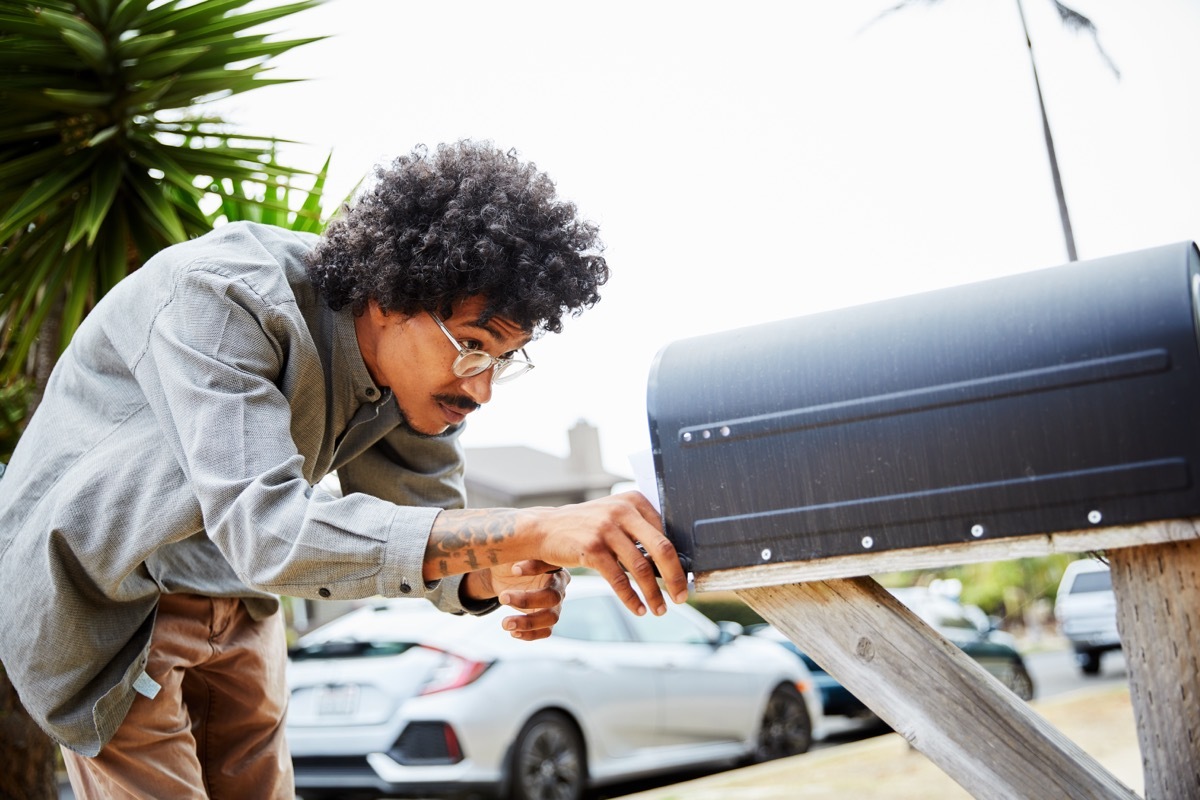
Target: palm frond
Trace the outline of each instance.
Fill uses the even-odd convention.
[[[270,75],[275,57],[320,38],[290,38],[264,33],[264,29],[322,1],[264,2],[260,0],[16,0],[0,6],[0,342],[4,349],[0,378],[12,381],[24,371],[30,348],[60,345],[38,341],[38,331],[49,314],[57,314],[64,346],[90,307],[125,275],[162,247],[205,232],[218,220],[201,210],[215,194],[218,205],[269,219],[319,227],[311,195],[293,194],[313,173],[278,163],[275,153],[282,140],[272,135],[235,134],[226,121],[201,111],[209,100],[295,80]],[[244,194],[244,185],[271,186],[261,194]],[[312,191],[323,191],[323,171]]]
[[[1077,32],[1087,33],[1092,39],[1099,54],[1116,78],[1120,79],[1120,72],[1115,63],[1100,43],[1098,29],[1091,19],[1056,0],[1051,0],[1063,23],[1067,28]]]

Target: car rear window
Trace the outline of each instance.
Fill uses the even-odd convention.
[[[1107,570],[1102,571],[1084,572],[1079,573],[1072,584],[1069,593],[1074,594],[1107,591],[1112,590],[1111,573]]]
[[[288,654],[292,660],[305,660],[372,657],[400,655],[416,645],[407,642],[328,641],[294,648]]]

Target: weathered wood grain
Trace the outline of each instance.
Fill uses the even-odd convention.
[[[939,546],[858,554],[805,561],[774,563],[699,573],[694,577],[697,591],[728,590],[846,578],[915,569],[926,569],[972,563],[999,561],[1061,553],[1074,553],[1136,547],[1147,545],[1200,539],[1200,519],[1158,521],[1128,526],[1118,526],[968,542]]]
[[[1021,798],[1091,800],[1132,799],[1138,796],[1102,768],[1094,759],[1050,725],[955,646],[936,633],[871,578],[854,578],[799,584],[738,589],[739,596],[797,644],[974,797],[990,800]]]
[[[1107,553],[1111,565],[1118,608],[1118,625],[1130,675],[1130,690],[1143,762],[1146,796],[1155,800],[1195,800],[1200,797],[1200,669],[1196,655],[1200,646],[1200,540],[1112,550]]]

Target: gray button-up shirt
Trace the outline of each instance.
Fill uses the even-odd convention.
[[[441,508],[463,506],[462,453],[455,434],[427,439],[407,432],[390,392],[375,387],[360,355],[351,314],[329,310],[309,283],[303,261],[316,237],[239,222],[161,252],[109,293],[84,322],[53,372],[43,403],[31,421],[0,484],[0,583],[5,589],[4,613],[0,615],[0,657],[27,710],[57,741],[86,755],[95,755],[124,718],[144,668],[158,595],[187,592],[243,599],[252,615],[262,618],[278,610],[277,593],[309,598],[428,597],[447,611],[461,613],[458,578],[428,585],[422,579],[423,557],[432,523]],[[335,497],[314,485],[336,468],[345,496]]]

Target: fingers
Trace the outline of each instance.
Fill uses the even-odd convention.
[[[565,587],[569,580],[569,573],[562,572],[564,579],[558,584],[538,588],[522,589],[513,588],[502,591],[498,598],[501,604],[525,611],[544,609],[554,609],[561,605],[565,591]]]
[[[503,620],[502,625],[514,638],[527,641],[549,637],[560,616],[566,586],[570,581],[570,574],[560,568],[539,561],[527,561],[513,565],[513,574],[525,574],[534,570],[543,570],[545,584],[539,588],[519,589],[513,588],[504,590],[499,597],[501,603],[525,612],[523,615],[510,617]]]
[[[648,607],[656,616],[666,613],[666,601],[655,574],[655,567],[660,572],[669,597],[676,602],[685,602],[687,598],[687,578],[674,547],[663,532],[661,518],[647,499],[637,491],[564,507],[529,510],[525,523],[535,530],[538,557],[567,566],[584,566],[595,570],[608,582],[621,602],[634,614],[643,615]]]
[[[557,623],[560,615],[560,608],[553,608],[505,618],[502,622],[502,626],[514,638],[525,641],[535,640],[545,638],[551,635],[553,626]]]
[[[663,525],[661,517],[650,502],[640,492],[630,492],[630,500],[651,531],[638,540],[641,547],[657,568],[670,596],[678,603],[686,602],[688,589],[687,576],[674,546],[663,532]]]
[[[631,539],[632,551],[627,547],[621,547],[616,555],[642,591],[643,596],[655,614],[660,615],[667,611],[661,588],[656,580],[655,566],[661,575],[670,597],[679,604],[687,600],[687,579],[674,547],[662,531],[661,518],[646,498],[637,491],[618,496],[637,512],[621,522]]]
[[[544,561],[532,559],[517,562],[512,565],[512,574],[516,576],[528,576],[551,573],[557,570],[562,570],[561,566],[548,563]]]

